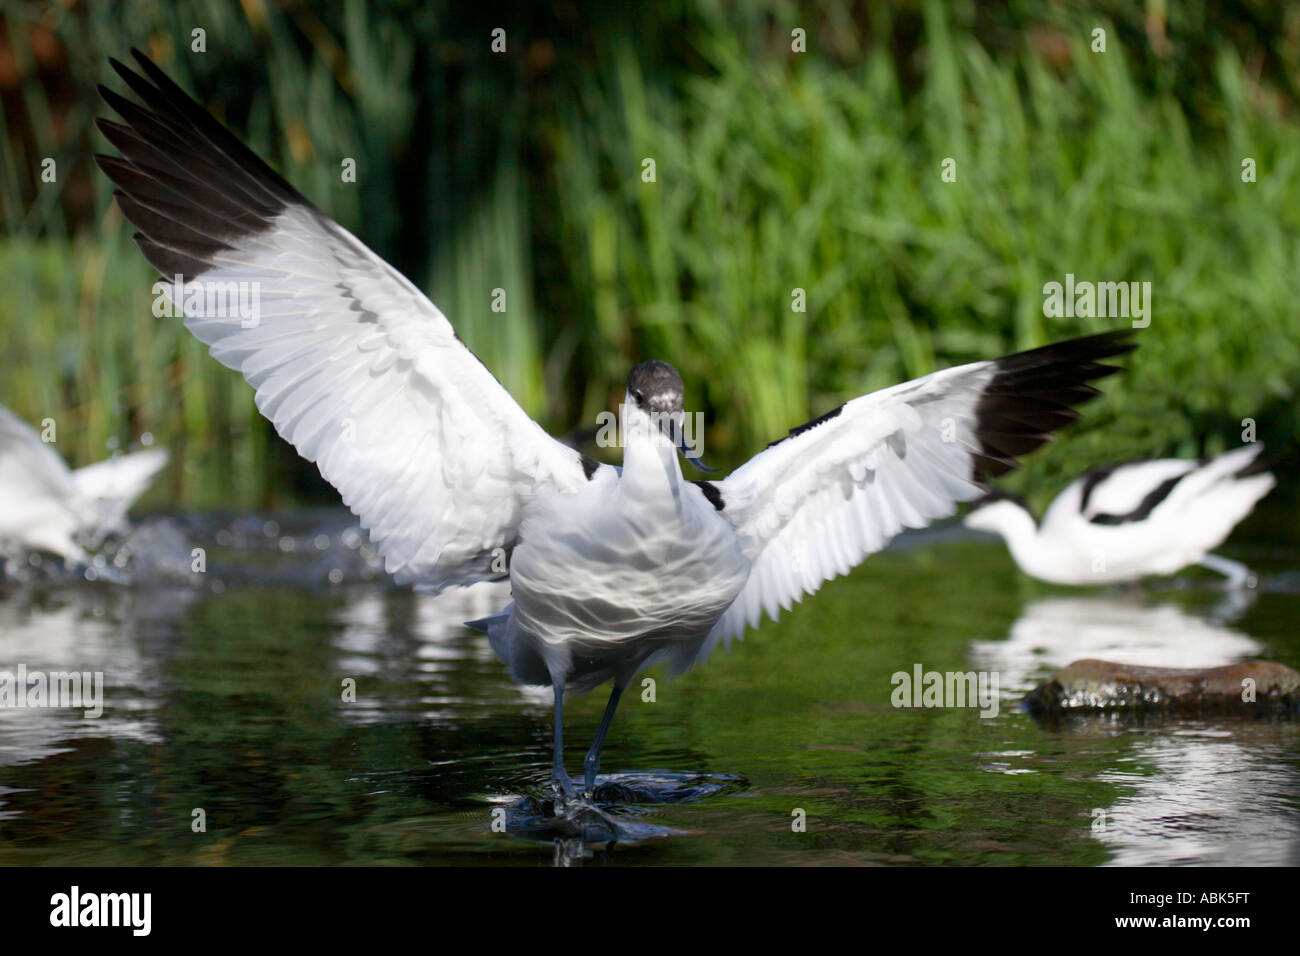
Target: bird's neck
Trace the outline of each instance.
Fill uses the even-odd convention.
[[[649,418],[638,412],[628,418],[624,439],[622,483],[627,490],[642,499],[678,499],[683,478],[676,449],[650,422]]]
[[[1017,564],[1023,569],[1031,572],[1041,564],[1042,550],[1042,539],[1037,525],[1032,515],[1024,507],[1016,506],[1002,509],[999,519],[997,530],[1004,540]]]

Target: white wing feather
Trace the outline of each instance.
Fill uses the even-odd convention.
[[[166,465],[169,455],[164,449],[151,449],[122,455],[74,470],[71,476],[79,495],[94,516],[93,527],[89,529],[94,540],[100,538],[105,534],[122,528],[131,505],[146,491],[154,476]]]
[[[555,440],[529,418],[480,361],[464,346],[443,314],[408,281],[339,226],[310,208],[290,205],[258,243],[220,253],[202,281],[256,281],[260,286],[261,319],[248,329],[236,318],[186,317],[185,324],[222,363],[241,372],[256,391],[257,406],[281,434],[339,490],[399,580],[420,582],[436,589],[501,576],[498,549],[510,550],[528,498],[539,492],[576,492],[586,481],[579,453]]]
[[[150,450],[121,456],[76,470],[70,470],[51,444],[45,443],[34,429],[8,409],[0,406],[0,541],[26,548],[49,550],[71,560],[85,559],[80,543],[95,547],[107,533],[121,529],[129,506],[146,489],[154,474],[166,463],[167,455],[164,450]]]
[[[145,105],[100,89],[127,125],[100,120],[98,126],[124,155],[96,159],[117,186],[118,206],[140,230],[136,242],[166,280],[181,275],[187,288],[163,284],[186,315],[186,325],[224,365],[240,371],[256,391],[257,407],[304,457],[314,462],[359,517],[396,578],[439,588],[503,576],[503,557],[515,544],[523,512],[533,494],[577,491],[596,465],[544,433],[458,338],[443,314],[403,276],[309,203],[139,53],[144,78],[114,61],[113,66]],[[197,280],[201,289],[237,288],[256,309],[256,315],[190,308],[188,288]]]
[[[1016,458],[1050,440],[1051,432],[1078,418],[1073,407],[1099,394],[1088,382],[1118,370],[1098,361],[1133,349],[1124,333],[1110,333],[1063,342],[994,360],[957,366],[853,400],[770,446],[716,486],[724,514],[744,540],[752,569],[749,582],[712,630],[703,653],[757,625],[765,611],[772,619],[830,579],[847,572],[905,528],[919,528],[953,513],[957,504],[985,493],[984,480],[1016,467]]]
[[[1130,462],[1089,473],[1072,482],[1050,505],[1042,520],[1042,528],[1049,533],[1057,527],[1068,528],[1076,522],[1123,518],[1147,510],[1185,509],[1194,501],[1211,490],[1218,490],[1235,483],[1235,473],[1249,465],[1263,450],[1263,444],[1252,444],[1205,460],[1159,459]]]
[[[1043,517],[1042,526],[1050,529],[1060,520],[1077,521],[1081,516],[1085,521],[1098,514],[1119,515],[1129,514],[1139,508],[1144,498],[1167,480],[1186,474],[1198,466],[1196,460],[1159,459],[1127,463],[1106,471],[1087,474],[1075,480],[1049,506]],[[1080,512],[1081,499],[1085,489],[1088,489],[1086,507]]]
[[[75,496],[75,488],[70,470],[51,444],[45,443],[33,428],[7,408],[0,405],[0,474],[4,475],[1,485],[7,498],[21,495],[52,494],[63,500]]]
[[[954,512],[956,503],[977,498],[984,489],[972,478],[971,457],[980,451],[975,436],[974,409],[981,390],[995,373],[991,362],[953,368],[850,401],[834,417],[769,447],[719,483],[725,505],[722,513],[745,540],[752,569],[748,584],[714,629],[711,641],[730,640],[759,623],[764,610],[772,619],[835,576],[844,574],[907,527],[918,528]]]

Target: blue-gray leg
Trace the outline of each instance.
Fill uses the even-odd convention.
[[[584,779],[586,795],[589,799],[593,796],[595,781],[600,767],[600,755],[614,714],[623,689],[619,684],[615,683],[603,715],[594,741],[584,761]]]
[[[562,705],[565,681],[565,675],[552,675],[554,694],[554,726],[553,735],[554,757],[551,785],[563,803],[577,798],[577,794],[572,781],[563,766],[563,709]]]
[[[1227,577],[1226,586],[1230,588],[1248,587],[1253,588],[1257,586],[1257,580],[1246,565],[1212,554],[1206,554],[1201,561],[1201,565]]]

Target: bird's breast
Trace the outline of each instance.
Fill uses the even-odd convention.
[[[540,641],[565,644],[616,643],[652,637],[670,643],[704,635],[733,601],[748,578],[749,566],[735,532],[693,489],[684,487],[676,501],[647,501],[625,497],[616,484],[601,494],[582,494],[554,500],[525,518],[510,566],[517,624]]]

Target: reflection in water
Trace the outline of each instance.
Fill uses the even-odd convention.
[[[1079,659],[1093,658],[1136,666],[1167,667],[1213,667],[1257,656],[1262,648],[1254,639],[1225,625],[1196,616],[1173,604],[1153,604],[1138,594],[1043,598],[1026,604],[1005,640],[972,642],[971,662],[980,669],[999,672],[1000,688],[1006,696],[1020,697],[1053,671]]]
[[[510,601],[509,582],[481,582],[465,588],[455,588],[434,596],[401,589],[356,589],[348,593],[344,602],[331,613],[336,626],[331,641],[339,653],[334,663],[340,678],[378,678],[397,682],[414,678],[409,698],[401,702],[390,697],[380,702],[360,696],[356,704],[340,711],[345,720],[363,723],[399,719],[447,721],[473,703],[464,692],[466,669],[499,670],[503,683],[519,701],[550,707],[550,689],[523,687],[506,680],[504,666],[496,659],[484,635],[466,628],[463,622],[496,613]]]
[[[1132,791],[1106,809],[1105,825],[1095,835],[1116,853],[1110,861],[1114,865],[1164,865],[1186,863],[1227,866],[1252,865],[1300,865],[1300,767],[1296,766],[1300,729],[1291,721],[1228,720],[1211,724],[1179,725],[1140,740],[1130,764],[1100,775],[1101,781],[1124,785]]]
[[[1300,862],[1300,782],[1300,729],[1292,720],[1227,718],[1212,722],[1169,719],[1156,715],[1111,713],[1063,719],[1058,730],[1072,738],[1109,738],[1130,744],[1095,779],[1119,786],[1122,795],[1109,806],[1093,810],[1093,836],[1114,852],[1111,864],[1295,865]],[[1127,594],[1039,599],[1026,605],[1004,641],[974,642],[970,653],[977,667],[1000,671],[1003,690],[1018,698],[1057,668],[1079,659],[1094,658],[1151,667],[1213,667],[1259,656],[1263,647],[1254,639],[1230,627],[1194,615],[1172,604],[1153,604],[1139,594]],[[1228,620],[1246,610],[1238,597],[1237,603],[1221,602],[1211,615]]]
[[[289,515],[179,516],[142,521],[119,568],[131,585],[43,580],[38,586],[0,587],[0,669],[104,671],[105,714],[89,720],[78,710],[0,710],[0,864],[342,864],[543,862],[553,848],[509,834],[532,799],[544,805],[549,792],[550,693],[513,684],[483,636],[462,623],[496,612],[510,599],[506,584],[487,584],[430,597],[391,584],[346,511]],[[878,555],[869,569],[836,584],[836,598],[781,618],[736,652],[633,701],[612,730],[617,758],[599,783],[628,823],[671,834],[595,857],[608,863],[997,863],[1296,862],[1300,751],[1296,721],[1175,723],[1098,717],[1047,728],[1006,706],[995,721],[943,710],[903,712],[874,704],[898,667],[898,647],[924,661],[968,654],[972,603],[1013,624],[1008,639],[977,644],[972,651],[1017,696],[1055,667],[1088,655],[1155,664],[1219,664],[1261,653],[1295,664],[1296,589],[1263,588],[1248,618],[1224,603],[1215,624],[1186,610],[1204,597],[1187,589],[1158,596],[1100,595],[1020,603],[1014,593],[992,593],[957,548]],[[587,696],[573,700],[573,760],[580,760],[604,702]],[[800,806],[815,821],[816,840],[791,832],[791,810]],[[1275,582],[1300,562],[1288,551],[1285,566],[1260,561],[1263,581]],[[664,779],[692,781],[681,800],[664,800]],[[209,832],[190,831],[194,807],[206,808]],[[205,548],[206,571],[196,577],[189,564],[195,547]],[[817,649],[789,668],[789,652],[811,641]],[[588,860],[584,850],[565,844],[559,862]],[[1105,830],[1089,831],[1095,807],[1107,813]],[[356,679],[356,701],[343,700],[341,683]],[[972,762],[988,771],[972,786]],[[940,580],[952,593],[933,601]],[[925,652],[909,649],[924,634]]]
[[[0,766],[36,761],[68,749],[74,739],[104,737],[157,742],[158,734],[150,703],[159,698],[169,625],[199,596],[191,590],[114,590],[80,588],[49,592],[18,592],[0,602],[0,669],[13,674],[23,664],[28,672],[99,672],[103,674],[103,714],[89,719],[81,708],[0,708]],[[124,636],[121,620],[131,620],[133,637]]]
[[[333,641],[342,653],[339,666],[363,673],[377,673],[386,659],[410,649],[404,642],[394,645],[394,632],[405,633],[415,644],[417,660],[432,662],[426,670],[437,670],[437,661],[460,658],[464,652],[455,642],[473,633],[464,627],[464,622],[499,611],[510,599],[509,582],[481,582],[465,588],[454,588],[435,596],[405,591],[358,590],[350,594],[345,603],[333,613],[339,627]],[[486,650],[485,659],[493,657],[485,638],[472,642]]]

